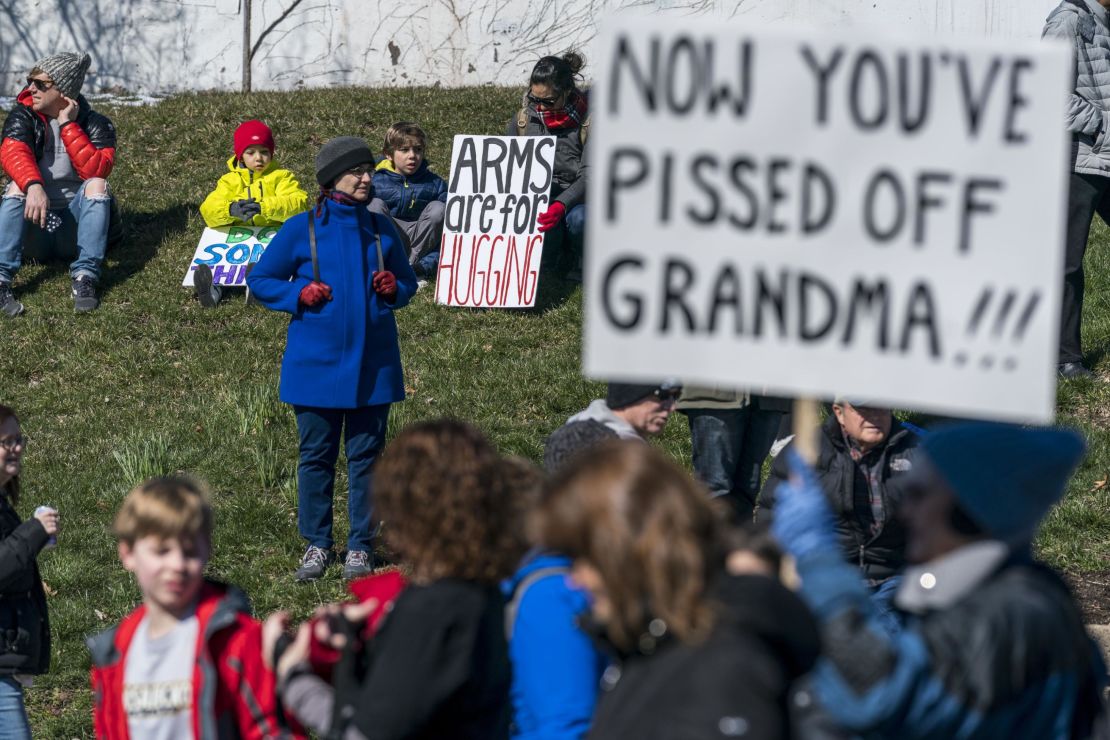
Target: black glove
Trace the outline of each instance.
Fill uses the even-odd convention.
[[[245,222],[250,220],[254,216],[260,214],[261,210],[260,204],[252,198],[235,201],[231,203],[229,207],[229,215],[237,219]]]

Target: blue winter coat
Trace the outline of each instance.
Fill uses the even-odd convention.
[[[408,178],[396,171],[391,160],[386,158],[377,165],[373,178],[374,196],[384,201],[393,217],[401,220],[410,221],[417,220],[427,205],[433,201],[446,202],[448,191],[446,182],[430,170],[426,161]]]
[[[531,583],[520,599],[509,644],[513,675],[511,693],[514,714],[513,737],[526,740],[580,740],[589,729],[599,691],[600,679],[607,661],[588,636],[577,628],[577,618],[589,610],[586,593],[567,584],[566,573],[572,564],[568,557],[539,553],[528,557],[504,588],[507,599],[511,601],[518,586],[531,574],[543,569],[562,568],[564,572],[553,573]]]
[[[291,314],[278,396],[286,403],[315,407],[348,409],[402,401],[405,395],[397,332],[393,311],[407,304],[417,289],[416,278],[408,262],[404,245],[389,218],[371,213],[364,207],[325,201],[323,213],[316,220],[320,280],[332,289],[332,300],[309,310],[298,304],[300,291],[314,279],[310,254],[308,220],[314,210],[291,217],[274,237],[246,281],[254,296],[266,307]],[[385,266],[397,277],[397,294],[393,303],[387,303],[372,290],[371,277],[379,268],[374,233],[380,233]]]
[[[876,612],[854,568],[842,562],[837,552],[816,552],[797,560],[803,595],[822,624],[824,656],[814,673],[814,688],[823,705],[837,722],[865,737],[931,740],[967,739],[1066,740],[1089,737],[1107,680],[1106,668],[1084,628],[1081,615],[1062,580],[1047,568],[1015,557],[995,571],[958,587],[965,591],[951,606],[908,617],[906,629],[894,636],[876,622]],[[940,574],[928,588],[941,589],[950,574]]]

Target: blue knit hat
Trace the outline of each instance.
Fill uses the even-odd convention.
[[[1085,453],[1086,443],[1075,431],[1059,429],[1030,429],[1000,423],[968,423],[940,430],[924,438],[921,447],[933,468],[950,487],[964,512],[990,536],[1014,546],[1026,545],[1031,542],[1042,519],[1063,496],[1070,477]]]

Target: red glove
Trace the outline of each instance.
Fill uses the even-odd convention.
[[[538,231],[542,233],[547,231],[556,226],[563,218],[566,212],[566,207],[562,202],[556,201],[544,212],[537,216]]]
[[[391,271],[385,270],[374,273],[372,280],[372,286],[375,292],[387,301],[391,301],[395,299],[397,292],[397,283],[395,275]]]
[[[305,307],[314,307],[332,299],[332,294],[330,286],[322,282],[314,281],[308,284],[300,291],[299,298],[299,303]]]

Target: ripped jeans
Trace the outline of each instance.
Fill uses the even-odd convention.
[[[0,201],[0,282],[11,282],[21,267],[23,252],[27,250],[43,259],[53,256],[72,255],[76,250],[76,258],[70,265],[70,277],[88,276],[95,281],[99,280],[102,264],[106,250],[112,197],[105,181],[105,193],[86,196],[85,190],[90,181],[85,181],[67,208],[51,209],[61,220],[61,225],[52,233],[24,219],[25,195],[12,183]]]

